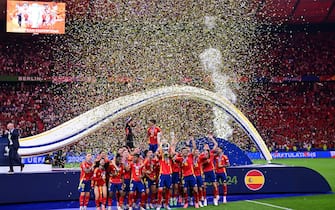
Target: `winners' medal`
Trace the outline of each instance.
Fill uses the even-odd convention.
[[[193,163],[195,167],[198,167],[198,157],[196,157],[195,159],[194,157]]]
[[[170,162],[168,157],[164,156],[164,162],[168,165],[170,165]]]
[[[119,168],[115,168],[115,176],[118,176],[119,174]]]
[[[152,160],[150,163],[150,172],[153,172],[154,166]]]
[[[101,173],[101,176],[104,181],[106,178],[106,176],[105,171]]]
[[[155,137],[154,136],[155,127],[153,125],[150,130],[151,137]]]
[[[140,167],[137,165],[135,165],[135,172],[136,176],[139,176],[140,175],[139,170]]]
[[[184,166],[188,166],[187,159],[188,158],[184,158],[183,160],[183,164]]]
[[[220,164],[221,166],[222,160],[223,155],[222,153],[219,157],[217,163],[219,168]]]

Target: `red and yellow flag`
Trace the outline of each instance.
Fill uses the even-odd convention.
[[[262,188],[265,182],[265,178],[262,172],[259,171],[254,169],[247,172],[245,176],[245,184],[247,188],[251,190],[256,191]]]

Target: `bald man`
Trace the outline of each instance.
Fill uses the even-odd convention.
[[[9,157],[9,169],[8,173],[14,173],[13,166],[15,162],[20,163],[21,168],[21,172],[23,170],[24,164],[22,164],[20,155],[18,154],[18,150],[20,146],[19,143],[19,130],[15,128],[13,123],[9,123],[7,124],[7,128],[8,130],[4,133],[6,134],[8,139]]]

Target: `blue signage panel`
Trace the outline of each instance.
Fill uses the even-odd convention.
[[[42,156],[36,156],[24,158],[22,158],[22,162],[25,164],[44,164],[45,160],[45,156],[44,155]]]
[[[262,166],[256,165],[231,167],[227,169],[228,196],[234,194],[263,194],[267,193],[271,194],[280,193],[326,193],[331,191],[329,184],[320,174],[313,170],[303,167],[292,167],[280,165],[271,164]],[[77,200],[79,195],[77,188],[78,187],[80,172],[79,170],[71,171],[62,171],[43,173],[17,173],[12,175],[4,174],[0,174],[0,178],[2,185],[0,189],[0,204],[7,203],[37,202],[48,201]],[[212,187],[208,186],[208,194],[212,194]],[[12,187],[13,183],[17,186],[25,186],[18,189]],[[45,193],[46,185],[49,193]],[[222,191],[222,186],[218,188]]]
[[[330,192],[331,188],[325,178],[315,171],[305,167],[298,167],[270,164],[259,167],[234,167],[228,168],[227,172],[230,177],[228,180],[228,187],[229,193],[234,194],[263,193],[295,193]]]
[[[273,158],[273,159],[290,158],[329,158],[334,157],[334,151],[305,151],[303,152],[272,152],[271,154]],[[250,159],[263,159],[263,158],[259,152],[250,152],[246,154],[248,155]]]

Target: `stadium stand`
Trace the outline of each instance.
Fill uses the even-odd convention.
[[[280,82],[274,83],[269,82],[259,85],[255,95],[247,101],[237,105],[251,120],[259,131],[271,150],[317,149],[334,148],[335,122],[333,115],[335,106],[334,81],[324,82]],[[82,101],[83,106],[73,105],[71,100],[67,100],[67,95],[52,91],[53,85],[49,79],[47,82],[17,82],[2,81],[0,93],[1,109],[0,117],[2,129],[7,122],[12,121],[16,122],[22,131],[22,137],[34,135],[54,127],[91,108]],[[279,35],[281,42],[273,46],[269,53],[264,56],[262,62],[267,65],[259,66],[256,76],[273,76],[298,77],[303,75],[326,76],[334,76],[334,48],[335,32],[301,33],[284,33]],[[27,38],[19,39],[17,35],[0,41],[0,47],[4,50],[0,51],[0,74],[4,78],[8,76],[37,76],[43,78],[51,76],[53,68],[52,53],[51,47],[40,38]],[[196,102],[187,100],[179,102],[173,102],[179,104],[180,110],[175,110],[175,115],[180,117],[174,117],[175,123],[182,128],[176,133],[192,130],[200,136],[210,129],[212,117],[210,113],[211,108],[207,105],[200,105]],[[102,148],[114,148],[123,137],[123,118],[112,125],[99,131],[104,136],[110,136],[102,141],[86,141],[90,139],[100,139],[100,134],[93,134],[77,144],[66,148],[70,153],[81,153],[85,151],[99,152]],[[139,84],[134,80],[120,80],[111,87],[120,89],[111,98],[117,97],[121,94],[127,94],[127,90],[138,91],[144,81]],[[251,150],[252,146],[246,139],[246,135],[236,128],[232,140],[244,149]],[[144,139],[146,117],[142,117],[141,111],[135,114],[140,122],[137,130],[140,139]],[[203,79],[193,79],[190,85],[203,86]],[[182,120],[197,120],[196,125],[189,127]],[[160,121],[163,125],[168,113],[161,115]],[[60,86],[63,91],[67,91],[67,86]],[[182,109],[195,110],[183,113]],[[188,76],[192,77],[192,73],[188,72]],[[207,113],[202,116],[198,113]],[[163,105],[168,109],[168,104]],[[107,99],[101,99],[102,102]],[[177,67],[177,71],[181,69]]]

